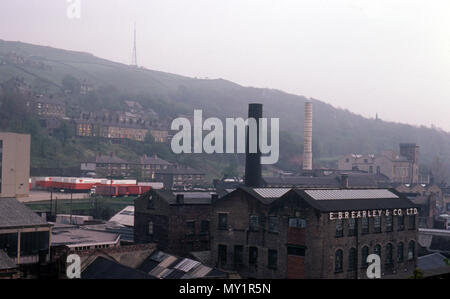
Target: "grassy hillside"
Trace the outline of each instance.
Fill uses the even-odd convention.
[[[195,79],[157,71],[136,68],[98,58],[90,54],[63,50],[15,42],[0,41],[0,60],[8,54],[13,52],[34,62],[44,64],[47,68],[41,69],[32,65],[0,64],[0,83],[14,77],[22,77],[36,88],[43,89],[50,93],[60,92],[63,78],[69,75],[93,84],[96,88],[112,86],[123,94],[153,108],[156,112],[169,111],[174,116],[180,113],[191,113],[195,109],[203,109],[205,116],[234,117],[246,115],[248,102],[259,102],[264,104],[264,115],[270,117],[279,117],[282,131],[280,167],[292,169],[299,165],[291,163],[302,152],[303,118],[303,106],[305,97],[285,93],[279,90],[244,87],[229,81],[220,79],[214,80]],[[338,109],[318,100],[314,100],[314,134],[313,148],[315,161],[324,161],[348,153],[376,153],[383,149],[398,149],[399,142],[416,142],[421,148],[421,163],[430,164],[438,155],[444,162],[450,155],[450,134],[441,130],[424,127],[418,127],[379,120],[364,118],[347,110]]]

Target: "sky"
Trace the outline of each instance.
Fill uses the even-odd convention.
[[[314,98],[371,118],[378,114],[380,119],[419,125],[434,126],[450,131],[450,1],[444,0],[188,0],[0,0],[0,39],[25,42],[87,52],[109,60],[130,64],[132,56],[134,22],[137,27],[137,46],[138,64],[147,68],[198,78],[222,78],[246,86],[280,89],[287,92]],[[79,19],[73,9],[77,1],[81,4]]]

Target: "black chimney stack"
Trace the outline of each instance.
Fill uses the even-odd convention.
[[[262,104],[256,104],[254,103],[249,105],[248,119],[253,118],[256,120],[257,128],[257,153],[250,153],[249,150],[249,127],[247,127],[246,148],[246,156],[245,179],[245,186],[252,187],[260,187],[262,182],[261,163],[261,154],[259,144],[259,119],[262,118],[263,110]]]

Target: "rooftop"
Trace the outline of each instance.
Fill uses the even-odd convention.
[[[207,278],[226,278],[227,274],[223,272],[204,265],[200,262],[187,258],[179,257],[159,251],[157,251],[147,258],[138,269],[150,275],[160,279],[184,279]]]
[[[8,270],[17,268],[17,266],[15,263],[4,251],[0,250],[0,270]]]
[[[112,217],[109,221],[111,222],[115,222],[122,225],[132,227],[134,226],[134,206],[127,206],[122,210]]]
[[[116,233],[106,232],[93,230],[89,229],[85,229],[81,227],[71,226],[73,227],[67,226],[60,227],[56,226],[52,231],[51,245],[56,246],[65,245],[70,247],[79,246],[88,246],[98,244],[116,244],[120,239],[120,235]]]
[[[23,204],[19,202],[14,198],[0,198],[0,228],[28,227],[39,226],[48,226],[50,225],[39,216],[30,209]]]
[[[379,199],[383,198],[392,199],[396,199],[400,198],[397,195],[386,189],[356,189],[352,190],[346,189],[337,189],[333,190],[305,190],[304,192],[316,200],[338,200],[363,199]]]
[[[99,256],[90,264],[84,270],[81,275],[81,279],[153,279],[155,278],[143,272],[121,264],[101,256]]]

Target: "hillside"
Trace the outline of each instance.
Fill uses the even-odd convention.
[[[63,50],[17,42],[0,41],[0,80],[0,84],[14,77],[23,78],[37,90],[48,93],[57,93],[61,91],[63,78],[69,75],[89,83],[98,88],[113,87],[125,95],[152,107],[158,113],[166,113],[172,116],[192,113],[194,109],[203,109],[205,116],[234,117],[246,115],[248,102],[259,102],[264,104],[264,115],[268,117],[279,117],[282,131],[280,148],[281,156],[280,167],[294,169],[299,165],[291,163],[302,153],[303,107],[306,97],[289,94],[278,90],[246,87],[222,79],[208,80],[191,78],[167,73],[128,66],[98,58],[90,54]],[[315,162],[332,160],[341,155],[349,153],[376,153],[383,149],[397,149],[400,142],[416,142],[421,148],[421,162],[428,165],[438,156],[444,162],[450,155],[450,134],[434,128],[421,127],[364,118],[347,110],[338,109],[326,103],[313,99],[314,111],[313,147]],[[11,53],[26,58],[26,62],[5,62]]]

